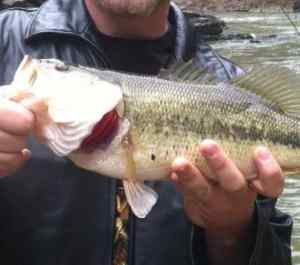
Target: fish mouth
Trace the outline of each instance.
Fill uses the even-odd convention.
[[[99,148],[101,149],[105,149],[112,141],[117,133],[118,129],[120,126],[120,116],[119,116],[117,111],[114,109],[103,116],[103,118],[97,123],[94,126],[91,133],[83,140],[80,146],[80,150],[84,152],[90,153],[94,151]]]

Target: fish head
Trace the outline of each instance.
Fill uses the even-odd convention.
[[[34,59],[26,55],[16,72],[14,79],[8,90],[6,97],[23,105],[35,115],[35,124],[33,132],[39,141],[48,145],[53,152],[60,156],[67,156],[72,152],[80,147],[82,143],[91,133],[96,124],[108,113],[120,106],[123,97],[120,85],[103,79],[100,74],[87,68],[69,65],[57,59]]]

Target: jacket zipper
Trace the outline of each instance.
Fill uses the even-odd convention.
[[[111,198],[110,202],[111,202],[110,208],[109,223],[109,230],[108,232],[110,236],[108,242],[109,242],[107,245],[107,253],[109,253],[106,264],[111,265],[112,265],[113,253],[113,241],[115,229],[114,220],[115,222],[115,213],[116,195],[116,188],[117,190],[116,180],[113,179],[111,183]]]
[[[136,228],[135,230],[136,224],[136,218],[130,209],[129,210],[129,214],[128,233],[128,250],[127,265],[134,265],[135,263],[134,255],[135,249],[135,244]]]

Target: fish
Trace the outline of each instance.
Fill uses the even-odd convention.
[[[226,153],[236,164],[248,181],[256,176],[256,169],[253,160],[254,149],[260,144],[269,148],[285,174],[300,174],[300,76],[291,69],[274,66],[255,66],[244,75],[237,77],[229,82],[218,82],[192,61],[181,63],[162,72],[157,76],[146,76],[103,69],[96,69],[68,64],[56,59],[36,59],[27,55],[20,64],[11,83],[3,89],[1,100],[10,100],[20,103],[35,115],[35,124],[33,134],[39,143],[47,145],[57,156],[68,158],[77,166],[97,173],[101,176],[108,176],[122,180],[127,200],[134,214],[140,218],[145,218],[159,199],[157,193],[146,181],[168,181],[174,159],[182,156],[195,164],[197,168],[212,180],[214,177],[204,158],[199,153],[199,143],[208,138],[216,140]]]

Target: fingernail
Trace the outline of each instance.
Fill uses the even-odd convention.
[[[218,149],[217,144],[210,140],[206,140],[201,144],[202,148],[201,146],[200,150],[203,156],[207,157],[211,157],[216,154],[216,153]]]
[[[263,147],[262,147],[258,149],[257,154],[258,159],[260,159],[262,161],[266,161],[270,159],[271,158],[271,154],[267,148]]]
[[[183,171],[185,168],[186,163],[186,159],[182,158],[176,158],[173,163],[173,168],[177,169],[175,170],[178,171]]]
[[[178,175],[177,174],[173,172],[173,174],[172,172],[170,177],[173,182],[178,182],[179,178],[178,180]]]
[[[31,157],[32,153],[29,149],[26,148],[21,151],[21,152],[24,159],[27,160]]]

